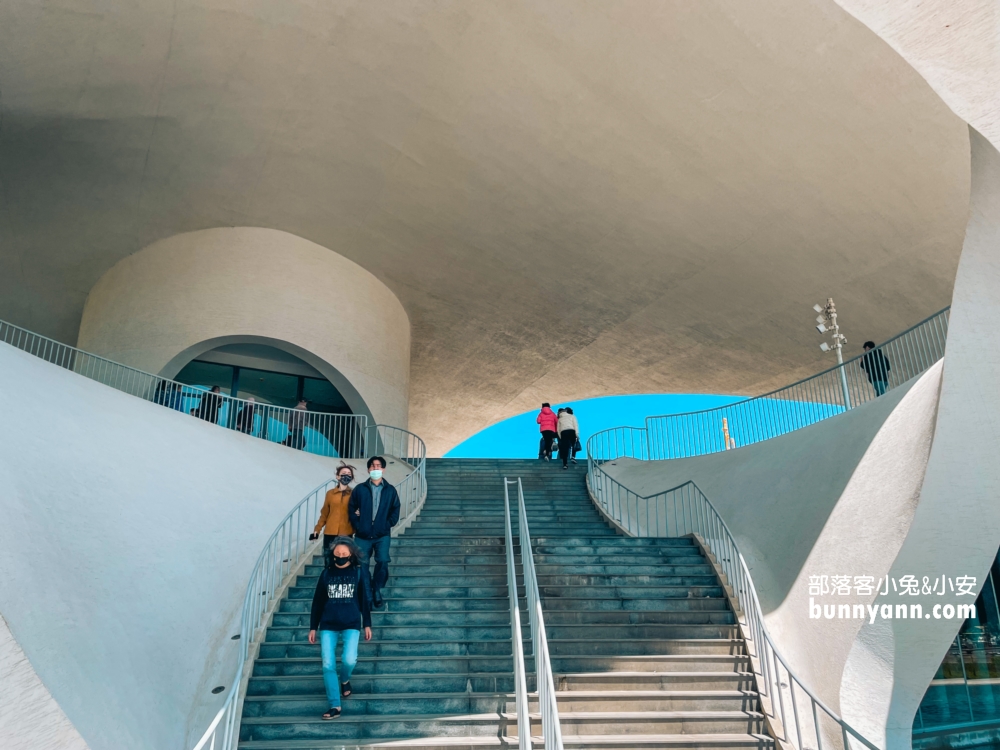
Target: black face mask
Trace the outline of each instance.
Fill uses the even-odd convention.
[[[347,475],[342,475],[339,479],[340,483],[345,485],[349,484],[352,480],[352,477]]]
[[[334,556],[333,559],[334,565],[337,567],[345,567],[349,564],[351,560],[351,556],[342,557]]]

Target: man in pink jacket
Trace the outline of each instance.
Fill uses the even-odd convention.
[[[544,441],[543,457],[546,461],[550,460],[552,449],[552,444],[557,435],[557,416],[551,409],[549,403],[543,403],[539,414],[536,421],[540,426],[540,430]]]

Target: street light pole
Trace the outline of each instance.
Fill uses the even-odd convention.
[[[814,305],[814,310],[820,314],[816,319],[816,329],[822,334],[831,332],[832,344],[820,343],[821,350],[825,352],[835,348],[837,357],[842,388],[845,411],[852,408],[846,374],[843,364],[842,346],[847,343],[846,337],[840,333],[837,321],[837,314],[833,298],[828,298],[826,305],[822,306],[818,304]]]

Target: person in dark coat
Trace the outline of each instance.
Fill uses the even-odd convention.
[[[371,555],[375,555],[375,567],[372,579],[372,590],[373,606],[379,609],[384,603],[382,592],[388,581],[388,566],[390,559],[391,530],[398,522],[401,509],[401,503],[396,489],[382,477],[387,462],[382,456],[373,456],[368,461],[369,479],[355,487],[348,503],[348,514],[355,531],[355,541],[360,549],[365,569],[369,568]]]
[[[874,341],[868,341],[864,343],[865,354],[859,362],[860,368],[864,371],[875,392],[877,397],[883,395],[888,388],[888,382],[891,365],[887,357],[876,347]]]
[[[198,407],[192,411],[196,417],[213,424],[217,423],[222,401],[220,386],[213,386],[210,392],[203,394]]]
[[[241,410],[238,412],[236,420],[236,429],[247,434],[252,434],[254,427],[254,418],[256,410],[254,397],[250,396]]]
[[[366,642],[372,639],[371,601],[368,577],[362,566],[361,552],[350,537],[341,536],[336,538],[325,568],[319,578],[311,606],[309,643],[315,645],[318,631],[321,648],[323,678],[329,709],[320,717],[325,720],[336,719],[341,715],[341,698],[351,696],[350,678],[357,662],[358,646],[363,627]],[[336,647],[341,640],[343,644],[341,659],[342,664],[339,675],[336,666]]]

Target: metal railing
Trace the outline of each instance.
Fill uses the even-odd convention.
[[[845,750],[862,746],[874,750],[879,750],[824,703],[797,677],[775,647],[766,625],[750,572],[729,529],[710,501],[692,481],[648,497],[642,496],[627,489],[604,471],[594,458],[588,458],[588,483],[592,499],[602,514],[632,537],[677,537],[697,535],[714,556],[739,607],[736,613],[745,640],[760,694],[767,702],[762,701],[762,709],[769,718],[777,739],[787,743],[797,750],[832,750],[839,747]]]
[[[634,457],[651,460],[670,459],[710,454],[763,441],[815,423],[873,400],[880,395],[875,383],[882,392],[898,386],[925,371],[944,355],[950,308],[946,308],[878,346],[873,350],[818,374],[772,392],[713,409],[674,415],[646,417],[643,434],[629,437],[636,442]],[[597,433],[588,440],[588,454],[604,457],[604,441],[618,438]]]
[[[504,485],[505,519],[505,537],[507,572],[507,582],[510,609],[512,644],[512,654],[515,677],[515,702],[518,732],[518,750],[532,750],[523,641],[513,543],[509,494],[505,477]]]
[[[519,477],[516,482],[518,495],[518,515],[519,537],[526,600],[529,617],[541,723],[545,750],[563,750],[563,746],[556,694],[534,562],[522,483]],[[505,476],[505,503],[507,499],[509,482]]]
[[[366,416],[336,414],[283,407],[230,396],[148,373],[78,349],[0,320],[0,341],[53,364],[128,394],[216,425],[272,442],[319,455],[357,459],[366,455],[366,436],[369,425]]]
[[[240,620],[240,647],[237,669],[226,700],[193,750],[234,750],[237,744],[243,680],[252,644],[262,638],[275,606],[283,594],[285,583],[316,550],[322,542],[308,540],[324,503],[326,491],[337,485],[337,479],[331,479],[316,488],[298,503],[277,527],[264,547],[251,574],[247,588]],[[401,502],[400,518],[396,528],[404,528],[411,523],[426,496],[425,465],[426,447],[420,438],[403,429],[382,425],[371,425],[376,433],[366,442],[371,448],[370,455],[383,455],[388,459],[398,458],[411,467],[411,471],[396,486]],[[399,451],[405,455],[394,455],[393,450]]]

